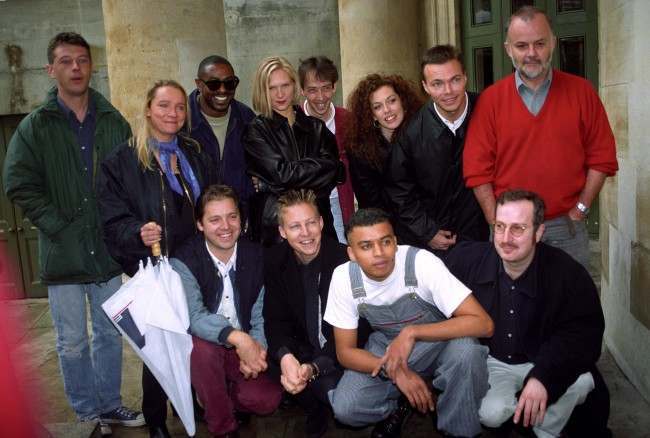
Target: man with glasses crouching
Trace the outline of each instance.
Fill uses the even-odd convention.
[[[233,187],[239,196],[243,225],[248,217],[248,198],[254,191],[251,179],[246,173],[243,148],[241,141],[243,129],[255,116],[254,112],[247,106],[234,98],[239,81],[230,62],[226,58],[216,55],[206,57],[200,62],[195,83],[197,87],[189,96],[189,102],[191,118],[191,126],[190,136],[200,143],[210,157],[217,172],[219,183]]]
[[[462,242],[453,249],[445,261],[450,271],[470,289],[494,321],[495,329],[492,338],[482,340],[491,349],[487,361],[490,388],[482,401],[479,416],[483,426],[507,428],[514,424],[532,429],[536,436],[559,436],[571,418],[569,428],[578,427],[578,436],[608,436],[607,419],[609,411],[609,393],[595,365],[600,354],[604,327],[604,318],[596,287],[586,269],[561,249],[552,247],[540,241],[544,232],[544,202],[536,193],[520,190],[503,192],[496,200],[496,220],[494,224],[494,242]]]

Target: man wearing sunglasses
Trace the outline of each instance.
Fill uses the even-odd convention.
[[[541,242],[544,231],[544,203],[536,193],[520,190],[503,192],[496,200],[496,219],[494,225],[494,242],[462,242],[453,249],[445,260],[450,271],[470,289],[494,321],[495,329],[492,338],[481,340],[491,349],[487,360],[490,388],[482,401],[479,411],[480,421],[487,427],[511,427],[510,418],[514,424],[530,427],[537,436],[559,436],[568,423],[569,435],[584,436],[607,436],[607,421],[609,410],[609,395],[605,384],[595,365],[600,354],[604,325],[604,318],[596,287],[586,269],[564,251]]]
[[[227,185],[235,189],[240,198],[240,207],[243,224],[246,220],[248,211],[248,198],[254,191],[251,179],[246,173],[246,168],[241,140],[243,129],[254,117],[254,113],[248,106],[234,99],[239,80],[229,60],[217,55],[207,56],[199,65],[195,82],[197,87],[189,96],[191,120],[191,137],[199,142],[211,158],[217,171],[219,183]]]

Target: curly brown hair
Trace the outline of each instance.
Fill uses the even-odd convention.
[[[413,83],[398,75],[390,75],[370,74],[362,79],[348,97],[347,107],[351,114],[349,125],[347,131],[346,145],[349,153],[366,161],[376,168],[381,169],[382,165],[379,151],[380,151],[382,139],[380,130],[375,126],[370,104],[370,97],[375,91],[384,86],[391,86],[400,98],[405,113],[403,122],[393,134],[391,142],[396,138],[402,128],[407,125],[410,118],[424,104],[424,99]]]

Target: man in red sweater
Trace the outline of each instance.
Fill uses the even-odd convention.
[[[466,186],[472,187],[489,224],[495,221],[495,197],[508,189],[519,188],[539,193],[547,206],[543,241],[566,251],[587,268],[589,259],[588,237],[584,220],[606,177],[615,174],[618,169],[614,138],[603,105],[590,83],[584,79],[551,68],[551,61],[556,42],[547,16],[537,8],[527,6],[518,10],[510,19],[505,47],[517,71],[490,86],[482,93],[473,115],[465,145],[463,170]]]

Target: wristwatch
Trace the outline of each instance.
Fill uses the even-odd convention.
[[[580,202],[577,202],[576,207],[581,213],[583,216],[587,216],[590,210],[590,208],[584,204]]]
[[[377,375],[380,379],[386,381],[390,379],[390,378],[386,370],[384,365],[382,365]]]
[[[310,382],[312,382],[316,380],[320,375],[320,370],[318,366],[317,366],[315,362],[311,362],[307,364],[312,367],[312,376],[307,380]]]

